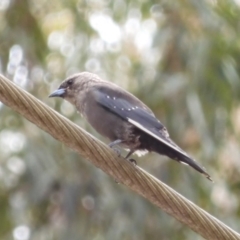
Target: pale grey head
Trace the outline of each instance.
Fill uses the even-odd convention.
[[[59,88],[49,95],[49,97],[59,97],[63,98],[73,104],[76,105],[75,100],[76,102],[76,96],[77,94],[80,99],[81,92],[83,95],[86,90],[93,84],[99,82],[104,82],[97,75],[92,73],[86,72],[82,72],[80,73],[74,74],[69,77],[63,81],[59,87]]]

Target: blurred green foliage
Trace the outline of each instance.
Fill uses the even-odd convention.
[[[77,113],[71,105],[59,99],[48,99],[48,95],[53,91],[66,76],[79,71],[88,71],[96,73],[103,78],[114,82],[135,94],[151,108],[168,129],[173,139],[200,162],[213,177],[216,183],[212,184],[195,171],[158,155],[150,154],[138,161],[139,165],[206,210],[236,230],[240,232],[240,208],[239,204],[240,188],[240,152],[239,148],[240,118],[239,94],[240,90],[239,68],[240,54],[239,26],[240,4],[239,0],[190,0],[184,1],[162,0],[158,1],[136,0],[71,0],[67,1],[23,0],[0,0],[0,71],[19,85],[96,136],[101,138]],[[0,103],[0,209],[1,215],[0,238],[22,240],[35,239],[92,239],[96,240],[107,239],[121,240],[148,239],[202,239],[192,231],[116,182],[101,171],[23,118]]]

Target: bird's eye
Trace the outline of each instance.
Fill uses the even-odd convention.
[[[73,79],[69,79],[67,82],[68,85],[72,85],[73,83]]]

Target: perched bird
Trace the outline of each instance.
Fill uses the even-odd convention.
[[[189,165],[212,181],[211,176],[186,153],[172,141],[164,125],[158,120],[150,109],[136,97],[113,83],[103,80],[96,75],[88,72],[82,72],[69,77],[48,97],[61,97],[73,104],[92,126],[97,131],[102,135],[108,138],[111,142],[108,146],[120,145],[130,150],[125,158],[129,158],[132,153],[145,151],[146,152],[155,152],[166,156],[179,162]]]

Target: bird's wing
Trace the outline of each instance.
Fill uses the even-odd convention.
[[[173,142],[172,142],[166,129],[162,123],[157,119],[155,117],[153,113],[142,104],[138,104],[140,103],[134,99],[131,99],[131,95],[127,95],[128,100],[124,99],[121,95],[119,96],[116,95],[116,92],[110,89],[101,88],[96,90],[94,94],[95,99],[101,106],[105,108],[109,111],[117,115],[123,119],[127,121],[139,129],[155,138],[172,149],[187,157],[190,157],[186,153]],[[131,103],[129,100],[130,97]]]

